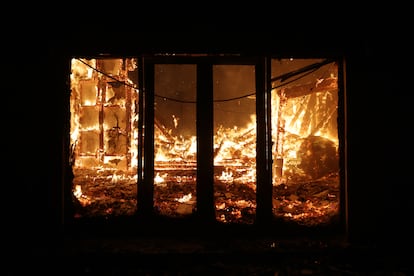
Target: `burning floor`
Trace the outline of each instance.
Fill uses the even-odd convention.
[[[108,218],[122,216],[131,216],[135,214],[137,209],[137,183],[136,174],[106,170],[102,172],[98,176],[95,171],[88,169],[78,169],[73,184],[78,188],[74,191],[75,211],[75,217],[101,217]],[[276,218],[306,226],[323,225],[328,224],[339,215],[339,180],[338,175],[332,174],[315,180],[279,184],[273,186],[273,213]],[[165,177],[162,182],[154,183],[154,211],[161,216],[176,218],[191,216],[196,210],[196,179],[194,171],[190,170],[169,172],[164,170],[157,173],[158,178]],[[224,179],[220,177],[215,177],[214,188],[216,220],[225,223],[234,223],[251,224],[255,222],[256,206],[256,183],[238,182],[236,173],[232,178]]]

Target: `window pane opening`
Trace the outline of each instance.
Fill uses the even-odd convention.
[[[249,65],[215,65],[213,69],[214,121],[214,192],[216,216],[216,220],[225,223],[236,223],[251,224],[255,222],[256,208],[256,133],[255,66]]]
[[[272,90],[271,94],[272,128],[272,152],[273,158],[272,173],[273,195],[273,213],[276,218],[306,226],[323,225],[337,222],[340,212],[340,181],[339,158],[338,117],[338,68],[335,62],[328,62],[322,59],[272,59]]]
[[[155,64],[154,127],[154,206],[157,214],[169,217],[183,217],[192,215],[196,210],[197,195],[196,190],[197,156],[196,123],[196,88],[197,82],[196,65],[192,64]]]

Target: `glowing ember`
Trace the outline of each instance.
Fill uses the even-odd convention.
[[[89,198],[86,195],[82,194],[81,186],[80,185],[76,185],[74,190],[73,193],[74,195],[84,207],[90,204],[91,204],[91,202]]]

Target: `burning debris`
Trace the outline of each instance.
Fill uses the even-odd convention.
[[[98,174],[96,169],[81,169],[79,168],[74,171],[75,177],[73,180],[74,186],[74,195],[76,198],[74,200],[77,206],[77,211],[76,216],[81,217],[100,217],[123,216],[134,215],[136,211],[137,199],[136,200],[137,188],[137,179],[135,174],[127,174],[123,171],[100,170]]]
[[[273,185],[273,211],[276,217],[308,226],[327,224],[338,215],[339,207],[339,185],[337,175],[329,175],[318,180],[288,184]],[[78,216],[93,217],[104,217],[134,215],[136,211],[136,191],[137,185],[135,176],[122,175],[118,177],[108,172],[98,177],[89,178],[91,171],[84,170],[83,173],[77,172],[78,177],[74,180],[76,184],[74,192],[79,206]],[[256,199],[255,187],[232,181],[224,182],[217,179],[215,183],[215,203],[217,220],[226,223],[253,223],[255,219]],[[155,197],[159,199],[156,205],[156,211],[161,215],[169,217],[183,217],[194,214],[196,207],[195,178],[190,176],[175,178],[170,176],[171,180],[161,182],[164,184],[155,184]],[[244,199],[239,199],[242,194]]]
[[[294,221],[305,226],[324,225],[328,224],[339,215],[339,198],[340,194],[339,187],[339,180],[338,175],[333,174],[314,181],[304,182],[299,182],[292,185],[281,184],[273,187],[273,211],[276,217],[282,218],[289,221]]]

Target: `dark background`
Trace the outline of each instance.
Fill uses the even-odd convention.
[[[3,194],[5,221],[2,225],[7,230],[4,236],[10,256],[20,259],[53,258],[49,250],[61,242],[60,223],[62,164],[62,142],[65,99],[67,60],[70,56],[106,53],[123,55],[169,51],[184,52],[230,52],[318,58],[343,56],[346,62],[347,116],[348,132],[349,222],[350,242],[356,244],[374,244],[392,252],[401,252],[409,247],[412,240],[412,157],[413,97],[412,80],[412,50],[409,40],[409,18],[403,8],[374,8],[366,7],[321,10],[327,6],[305,11],[287,13],[285,9],[276,9],[267,14],[250,10],[236,16],[232,8],[219,14],[210,13],[215,8],[209,5],[209,10],[197,10],[187,13],[174,13],[167,8],[141,17],[132,12],[125,18],[108,10],[104,13],[75,11],[76,16],[65,12],[63,16],[41,12],[24,17],[25,27],[6,32],[3,69],[7,72],[5,107],[2,111],[4,126],[3,139],[4,161],[7,165],[2,183],[8,189]]]

